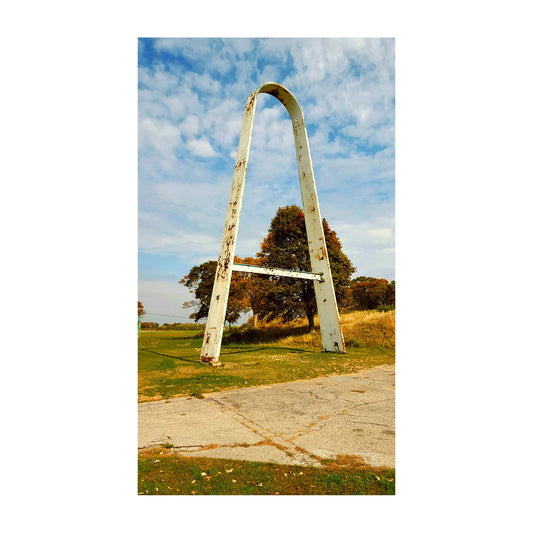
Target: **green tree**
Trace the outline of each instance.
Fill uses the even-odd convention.
[[[304,214],[299,206],[293,205],[279,208],[271,223],[268,234],[262,243],[260,251],[257,255],[263,266],[282,268],[310,273],[311,269]],[[258,315],[268,321],[280,316],[284,321],[307,316],[310,331],[314,329],[314,315],[317,311],[313,281],[280,277],[270,286]],[[326,220],[323,218],[323,227],[335,291],[338,299],[342,297],[349,286],[351,276],[355,269],[349,259],[342,251],[342,245],[335,232],[331,230]]]
[[[197,322],[208,315],[216,270],[217,265],[217,261],[207,261],[198,266],[193,266],[188,275],[178,282],[185,285],[195,297],[195,300],[183,303],[183,308],[196,308],[196,311],[191,314],[189,318],[193,319]],[[230,323],[236,323],[242,312],[249,310],[248,303],[245,296],[245,288],[241,282],[241,277],[233,273],[231,283],[225,320]]]

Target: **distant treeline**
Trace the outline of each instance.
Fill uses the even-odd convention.
[[[151,322],[141,322],[141,329],[162,330],[202,330],[205,328],[205,324],[187,323],[171,323],[173,324],[165,323],[159,327],[159,323]]]
[[[379,279],[371,277],[360,276],[353,280],[351,280],[349,285],[338,302],[340,308],[344,310],[365,310],[376,309],[380,311],[386,311],[395,309],[395,280],[390,282],[385,279]]]

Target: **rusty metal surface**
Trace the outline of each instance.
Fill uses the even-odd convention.
[[[289,112],[292,122],[309,250],[312,272],[322,273],[323,281],[313,280],[317,303],[323,347],[324,351],[345,353],[345,345],[340,323],[326,245],[318,202],[307,135],[302,111],[296,99],[285,87],[273,82],[269,82],[262,85],[251,94],[246,103],[236,160],[230,197],[211,301],[201,354],[201,360],[214,365],[218,362],[231,277],[234,256],[251,140],[257,97],[260,92],[270,94],[280,100]]]
[[[248,99],[245,108],[231,190],[221,247],[218,260],[210,306],[204,337],[200,360],[215,365],[219,358],[220,349],[231,278],[231,268],[234,257],[247,167],[256,103],[257,91],[254,91]]]
[[[236,271],[243,272],[266,275],[287,277],[323,281],[322,273],[312,273],[283,269],[241,264],[234,263],[232,267],[232,271]]]

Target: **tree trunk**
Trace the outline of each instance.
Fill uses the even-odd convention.
[[[258,324],[258,316],[254,311],[253,314],[253,327],[256,328],[257,328]]]
[[[312,312],[306,311],[309,327],[309,331],[311,332],[315,331],[314,320],[314,313]]]

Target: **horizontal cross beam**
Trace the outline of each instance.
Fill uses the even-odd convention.
[[[232,271],[236,271],[253,273],[266,275],[290,277],[295,278],[323,281],[322,273],[310,273],[291,270],[274,268],[268,268],[252,265],[239,264],[235,263],[232,266]]]

